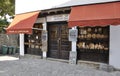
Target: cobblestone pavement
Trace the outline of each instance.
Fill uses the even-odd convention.
[[[93,69],[86,67],[85,67],[78,65],[73,65],[66,63],[55,61],[45,60],[37,58],[33,59],[34,58],[21,58],[23,59],[12,61],[0,61],[0,76],[120,76],[120,72],[116,71],[117,72],[107,72]]]

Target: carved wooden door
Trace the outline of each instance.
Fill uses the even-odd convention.
[[[69,51],[71,50],[71,46],[69,41],[68,40],[68,29],[66,24],[50,24],[52,25],[48,25],[48,39],[49,43],[48,48],[49,46],[48,52],[48,56],[54,58],[64,59],[68,59],[69,57]]]

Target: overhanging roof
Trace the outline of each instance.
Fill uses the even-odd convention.
[[[69,24],[68,22],[69,27],[78,26],[101,26],[112,25],[116,25],[120,24],[120,2],[114,2],[114,3],[98,4],[92,5],[80,6],[72,7],[69,19]]]
[[[16,15],[13,21],[8,27],[6,30],[7,32],[7,34],[17,34],[21,33],[32,34],[32,29],[35,22],[38,16],[39,12],[40,11],[34,11],[36,12],[31,12],[27,13],[19,14]]]

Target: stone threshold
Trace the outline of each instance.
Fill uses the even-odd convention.
[[[50,57],[46,58],[47,60],[56,61],[67,63],[69,63],[69,60],[60,59],[52,58],[48,58]]]
[[[37,59],[35,58],[40,59],[41,59],[43,58],[39,55],[26,54],[23,56],[19,56],[20,60],[21,59],[25,58],[30,59],[28,58],[33,59]]]

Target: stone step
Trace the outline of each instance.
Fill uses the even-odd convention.
[[[52,58],[47,58],[47,60],[57,61],[62,62],[69,63],[69,60],[60,59]]]
[[[35,58],[40,59],[43,57],[37,55],[27,54],[26,54],[23,56],[18,57],[21,59],[24,58],[30,59],[28,58],[33,59],[37,59]]]

